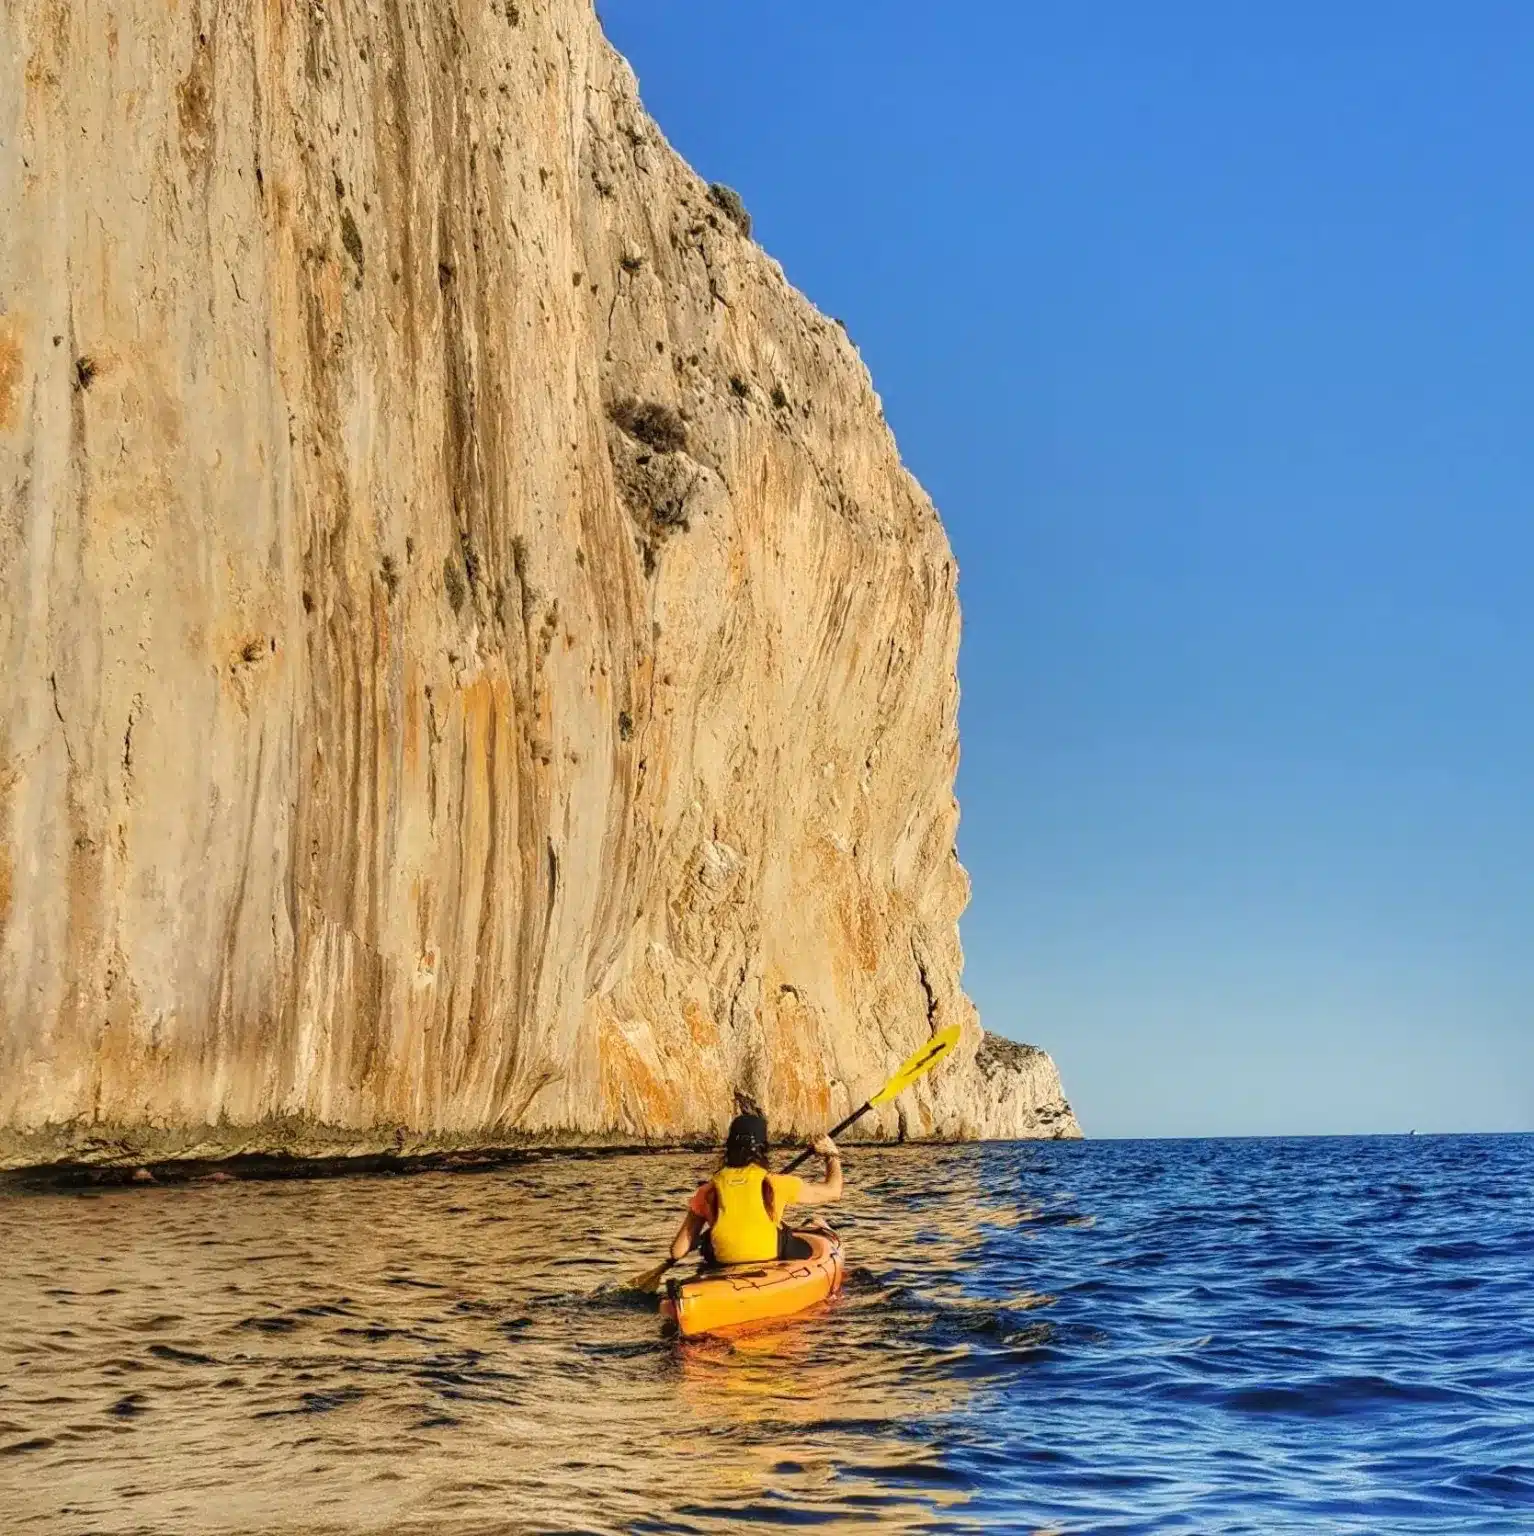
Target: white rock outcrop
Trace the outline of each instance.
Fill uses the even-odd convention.
[[[348,5],[7,0],[0,17],[0,1162],[292,1151],[306,1154],[576,1137],[628,1141],[717,1132],[742,1097],[761,1102],[785,1134],[833,1122],[937,1024],[965,1022],[962,1056],[870,1128],[880,1135],[1052,1134],[1075,1131],[1046,1058],[989,1074],[961,973],[956,923],[968,890],[954,847],[958,616],[953,559],[935,511],[903,467],[858,354],[664,142],[584,0],[356,0]]]

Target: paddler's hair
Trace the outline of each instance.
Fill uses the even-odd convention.
[[[730,1125],[727,1135],[724,1160],[727,1167],[744,1167],[754,1163],[767,1168],[768,1129],[765,1117],[757,1113],[749,1112],[736,1115]]]

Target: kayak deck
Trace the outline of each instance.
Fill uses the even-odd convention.
[[[660,1308],[662,1315],[675,1321],[680,1334],[689,1337],[799,1313],[840,1290],[844,1272],[840,1237],[826,1228],[798,1232],[812,1249],[810,1257],[723,1267],[701,1271],[692,1279],[670,1282]]]

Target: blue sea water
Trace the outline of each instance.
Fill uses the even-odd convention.
[[[712,1163],[698,1154],[539,1158],[477,1172],[62,1191],[0,1190],[0,1525],[6,1532],[287,1533],[727,1532],[795,1527],[911,1532],[1534,1533],[1534,1136],[1075,1143],[849,1150],[850,1196],[836,1212],[851,1264],[845,1293],[804,1318],[729,1340],[676,1341],[620,1281],[662,1252],[683,1200]]]
[[[1020,1220],[982,1233],[962,1258],[962,1291],[1000,1304],[994,1315],[977,1314],[978,1346],[964,1368],[991,1383],[944,1432],[946,1459],[969,1487],[966,1516],[1007,1529],[1030,1524],[1093,1532],[1534,1532],[1534,1138],[1463,1137],[1093,1143],[982,1154],[984,1198],[1018,1205]],[[1013,1332],[1005,1305],[1021,1275],[1053,1302]]]

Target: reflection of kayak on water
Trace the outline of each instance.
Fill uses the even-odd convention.
[[[669,1281],[660,1306],[661,1316],[674,1321],[682,1336],[696,1336],[746,1324],[795,1315],[836,1293],[842,1285],[844,1270],[841,1239],[828,1228],[818,1227],[797,1233],[811,1250],[807,1257],[702,1269],[691,1279]]]

